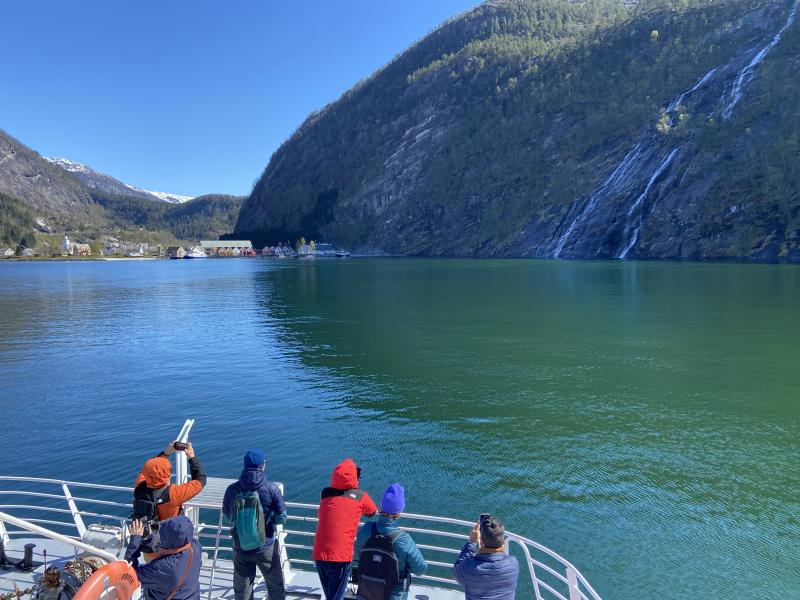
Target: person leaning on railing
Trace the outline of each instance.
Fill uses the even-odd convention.
[[[356,538],[353,566],[354,579],[359,586],[357,596],[358,600],[369,600],[375,598],[382,600],[404,600],[408,598],[411,575],[422,575],[427,569],[427,563],[409,532],[400,531],[398,521],[405,508],[405,490],[399,482],[388,487],[383,496],[378,516],[361,527]],[[360,570],[362,558],[365,564]],[[360,574],[366,575],[362,580]]]
[[[453,567],[453,574],[456,581],[464,587],[466,600],[514,600],[519,573],[519,564],[516,558],[507,553],[505,538],[505,529],[502,522],[496,517],[484,514],[470,533],[470,539],[463,548]]]
[[[326,600],[343,600],[350,574],[354,548],[354,542],[361,516],[371,517],[377,512],[377,508],[368,494],[358,488],[360,470],[352,460],[348,458],[335,467],[331,477],[331,485],[322,490],[318,514],[318,522],[314,540],[312,555]]]

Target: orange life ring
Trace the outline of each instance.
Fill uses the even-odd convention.
[[[106,589],[105,579],[108,578],[108,587],[117,589],[117,600],[130,600],[134,592],[140,585],[135,571],[131,565],[125,561],[116,561],[107,564],[96,570],[78,590],[72,600],[98,600]]]

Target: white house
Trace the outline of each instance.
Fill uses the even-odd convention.
[[[14,256],[15,252],[10,248],[5,248],[0,254],[4,257],[9,257]]]
[[[74,243],[72,246],[72,254],[76,256],[90,256],[92,252],[89,244]]]

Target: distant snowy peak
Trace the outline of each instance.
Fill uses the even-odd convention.
[[[144,190],[128,184],[124,184],[130,189],[148,194],[166,202],[175,203],[184,203],[195,198],[191,196],[186,196],[150,190]]]
[[[146,190],[120,181],[113,177],[95,170],[84,164],[64,158],[43,157],[48,161],[75,175],[80,181],[92,188],[111,193],[123,195],[131,195],[152,200],[162,201],[172,203],[183,203],[193,199],[194,197],[156,191]]]
[[[73,173],[83,173],[100,174],[83,164],[65,158],[49,157],[42,157],[46,160],[61,167],[66,170]]]

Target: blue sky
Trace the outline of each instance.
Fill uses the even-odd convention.
[[[325,105],[449,17],[477,5],[478,0],[235,0],[231,1],[179,0],[90,0],[72,3],[61,0],[29,0],[0,2],[0,34],[5,52],[0,70],[0,127],[42,155],[72,158],[133,185],[190,196],[213,192],[247,194],[265,167],[270,156],[310,112]]]

